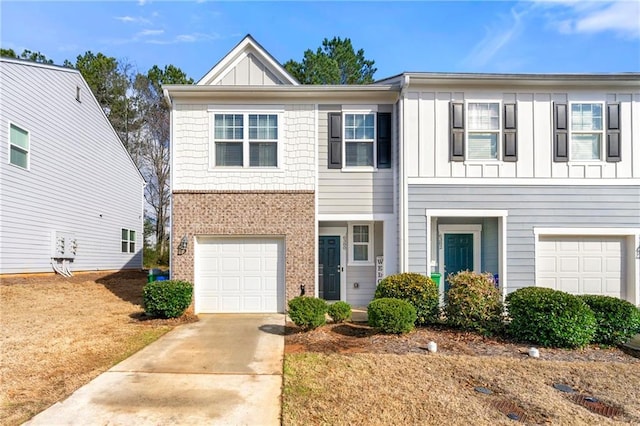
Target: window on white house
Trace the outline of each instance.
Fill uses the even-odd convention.
[[[135,232],[136,231],[122,228],[121,231],[121,253],[135,253]]]
[[[371,225],[367,224],[355,224],[351,226],[351,242],[350,261],[353,263],[372,263],[372,241],[373,241],[371,229]]]
[[[29,150],[30,146],[29,133],[15,125],[11,124],[10,127],[10,135],[9,152],[10,150],[9,163],[26,169],[28,169],[29,165]]]
[[[244,113],[242,114],[214,114],[214,123],[215,166],[222,167],[278,167],[278,114],[254,114]]]
[[[499,103],[468,103],[467,110],[468,123],[467,150],[467,159],[474,160],[491,160],[498,159],[499,152],[500,128],[500,107]]]
[[[345,153],[346,161],[345,163],[347,167],[374,167],[375,137],[376,132],[375,125],[375,113],[348,113],[344,115]]]
[[[602,153],[602,145],[604,128],[603,121],[603,105],[598,103],[580,103],[571,105],[570,118],[571,127],[570,150],[570,159],[576,161],[581,161],[600,160]]]

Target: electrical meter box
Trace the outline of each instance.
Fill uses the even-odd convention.
[[[52,239],[52,250],[51,257],[59,259],[74,259],[77,253],[78,244],[74,233],[57,231],[52,231],[51,235]]]

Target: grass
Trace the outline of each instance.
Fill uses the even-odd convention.
[[[493,400],[506,399],[521,407],[526,413],[528,424],[640,424],[640,370],[636,364],[593,362],[570,362],[439,354],[334,354],[301,353],[286,355],[284,374],[283,425],[338,425],[361,424],[378,425],[401,424],[469,424],[487,425],[512,424],[511,420],[490,405]],[[568,400],[566,395],[554,389],[552,385],[559,382],[569,384],[577,390],[592,395],[613,406],[622,408],[625,413],[622,417],[611,419],[598,415]],[[484,386],[494,391],[494,395],[483,395],[473,390],[477,386]]]
[[[0,366],[0,425],[19,425],[54,403],[65,398],[82,385],[155,340],[173,327],[171,322],[158,320],[142,321],[142,290],[147,276],[139,271],[114,274],[78,274],[69,280],[58,276],[3,277],[0,287],[2,306],[0,317],[0,352],[2,359]]]

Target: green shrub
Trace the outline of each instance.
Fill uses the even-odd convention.
[[[326,323],[327,305],[325,301],[319,298],[303,296],[299,296],[290,300],[288,304],[289,309],[288,314],[292,321],[298,326],[306,330],[314,329]]]
[[[143,290],[143,306],[147,315],[163,318],[176,318],[182,315],[191,303],[193,291],[193,287],[191,283],[185,281],[173,280],[156,281],[146,284]]]
[[[378,285],[374,297],[375,299],[386,298],[393,298],[405,300],[411,304],[415,309],[417,316],[416,325],[424,325],[436,322],[440,317],[438,288],[435,282],[428,277],[417,273],[402,273],[385,277]]]
[[[495,287],[492,274],[488,273],[481,274],[468,271],[461,271],[448,277],[450,287],[447,293],[445,311],[447,323],[452,326],[466,330],[476,331],[485,334],[493,334],[501,331],[503,308],[500,292]]]
[[[368,306],[367,312],[368,314],[368,322],[370,326],[381,329],[384,332],[389,333],[400,334],[408,332],[412,330],[416,321],[417,316],[415,308],[408,302],[404,300],[391,298],[380,298],[372,301]]]
[[[539,287],[526,287],[518,290],[506,296],[506,302],[507,308],[511,321],[508,327],[509,334],[520,341],[526,341],[550,347],[565,347],[570,348],[581,347],[591,342],[596,330],[596,320],[594,314],[586,303],[578,297],[561,291]]]
[[[597,326],[593,342],[609,345],[616,345],[624,343],[634,336],[636,333],[640,333],[640,310],[630,302],[613,297],[596,295],[585,295],[579,296],[591,309],[594,313],[597,322]]]
[[[331,318],[335,323],[339,323],[343,322],[347,320],[351,317],[351,306],[347,303],[342,301],[338,301],[328,306],[328,313]]]

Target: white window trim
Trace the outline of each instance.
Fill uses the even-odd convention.
[[[209,121],[209,171],[216,172],[263,172],[276,173],[284,171],[283,163],[284,155],[284,136],[285,132],[284,117],[284,106],[280,105],[222,105],[208,105]],[[263,114],[277,115],[278,125],[277,129],[278,137],[276,141],[277,147],[277,167],[253,167],[249,165],[250,159],[250,143],[248,135],[248,116],[253,114]],[[215,149],[215,114],[236,114],[243,115],[243,166],[216,166]]]
[[[120,250],[121,254],[131,254],[136,252],[136,247],[135,249],[136,243],[137,235],[136,235],[132,241],[131,236],[131,232],[137,233],[137,231],[133,229],[125,228],[121,228],[121,243]],[[122,239],[122,232],[124,229],[127,233],[127,240]],[[127,243],[127,251],[123,251],[122,248],[122,243]],[[135,244],[134,245],[134,249],[132,252],[131,247],[131,243]]]
[[[603,101],[598,101],[586,100],[582,101],[576,100],[568,103],[568,115],[567,119],[568,123],[568,153],[569,163],[573,165],[591,165],[604,162],[604,154],[606,147],[606,131],[607,127],[606,118],[606,103]],[[598,131],[574,131],[573,129],[571,113],[572,111],[572,106],[576,104],[598,104],[601,106],[602,116],[602,130]],[[588,134],[599,133],[601,134],[600,143],[600,159],[584,160],[585,159],[577,160],[573,160],[572,157],[573,153],[572,146],[572,137],[574,133],[577,134]]]
[[[348,266],[374,266],[374,258],[373,254],[374,244],[374,222],[348,222]],[[362,261],[354,260],[353,255],[354,242],[353,239],[354,234],[353,229],[354,226],[368,226],[369,230],[369,240],[367,244],[368,248],[368,258],[366,261]],[[363,245],[363,243],[359,243],[357,244]]]
[[[465,109],[464,113],[465,125],[465,164],[503,164],[502,147],[504,111],[503,110],[503,101],[498,99],[471,99],[465,101]],[[469,124],[469,104],[498,104],[498,114],[499,122],[497,131],[491,130],[481,131],[483,130],[471,130]],[[469,137],[470,133],[497,133],[497,157],[494,159],[469,159]]]
[[[345,105],[342,109],[342,151],[343,164],[342,171],[349,172],[369,172],[378,170],[377,169],[377,105],[365,106],[360,106],[358,107],[350,105]],[[374,137],[372,141],[373,148],[373,166],[347,166],[346,147],[347,143],[356,142],[369,142],[369,140],[347,140],[345,128],[346,128],[346,114],[373,114],[374,118]]]
[[[22,170],[30,170],[31,161],[31,132],[24,127],[14,122],[9,121],[7,129],[8,141],[7,161],[11,166],[16,167]],[[11,162],[11,150],[12,146],[16,146],[19,150],[24,150],[23,148],[13,144],[11,141],[11,125],[27,133],[28,143],[28,148],[26,153],[27,157],[27,163],[26,168]]]

